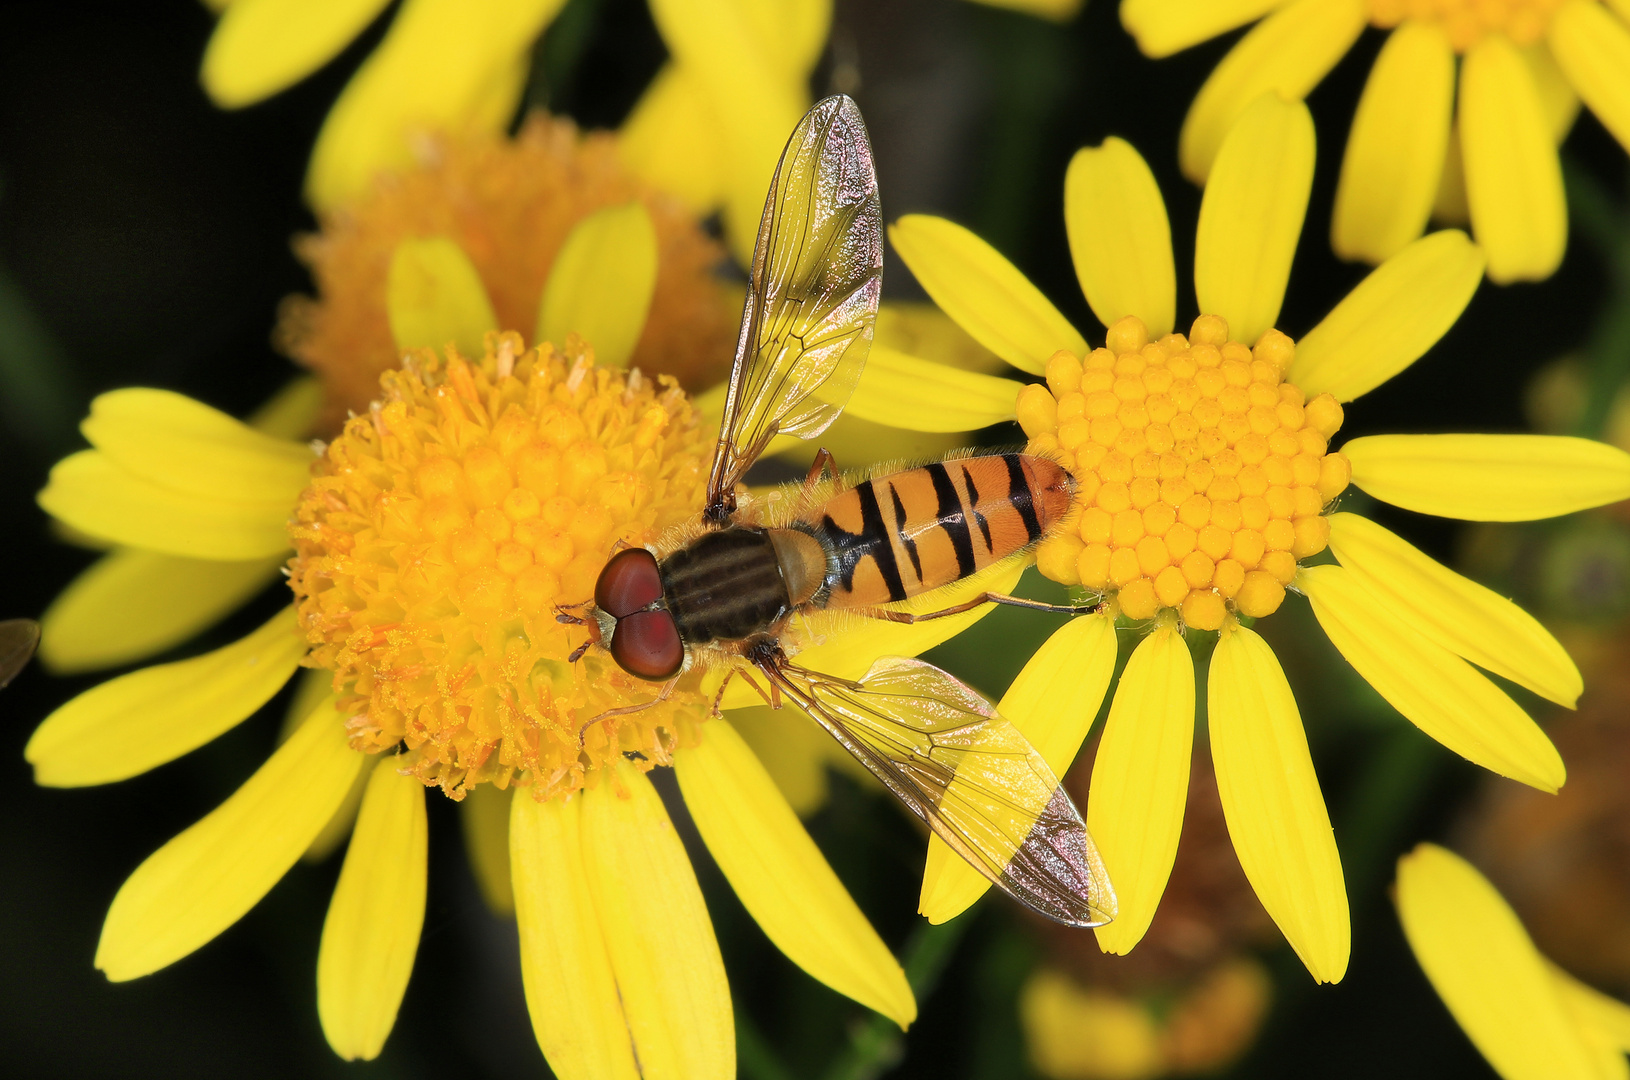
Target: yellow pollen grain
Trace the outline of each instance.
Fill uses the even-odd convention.
[[[1043,573],[1064,583],[1115,594],[1122,614],[1147,620],[1173,610],[1186,626],[1215,631],[1230,614],[1258,617],[1278,608],[1301,560],[1325,550],[1330,530],[1324,511],[1349,483],[1352,466],[1327,444],[1344,419],[1341,407],[1328,393],[1309,399],[1299,388],[1282,380],[1296,349],[1290,337],[1271,329],[1252,347],[1229,339],[1227,323],[1217,316],[1201,316],[1187,334],[1151,341],[1143,323],[1129,316],[1108,329],[1105,346],[1082,358],[1060,351],[1047,361],[1045,385],[1026,386],[1015,407],[1033,452],[1052,454],[1071,470],[1078,483],[1073,533],[1046,541],[1037,557]]]
[[[708,705],[690,676],[659,706],[598,720],[607,711],[652,700],[657,688],[625,675],[601,649],[570,660],[587,631],[556,620],[560,609],[581,611],[615,543],[644,544],[700,507],[710,442],[683,392],[668,378],[652,381],[595,366],[589,353],[525,348],[516,334],[488,334],[486,355],[478,363],[421,349],[381,378],[381,397],[367,414],[351,418],[317,465],[290,530],[296,550],[290,577],[314,666],[332,671],[355,749],[375,753],[401,748],[394,765],[458,798],[479,782],[530,784],[536,798],[563,796],[584,786],[625,753],[643,754],[643,767],[669,762],[674,748],[694,742]],[[500,376],[497,355],[518,357]]]
[[[1406,21],[1423,22],[1440,26],[1457,52],[1465,53],[1486,36],[1498,34],[1521,46],[1534,45],[1544,36],[1556,12],[1567,0],[1366,0],[1371,23],[1379,28],[1392,28]]]

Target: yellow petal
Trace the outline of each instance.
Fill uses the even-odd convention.
[[[1460,82],[1460,131],[1469,209],[1476,239],[1487,255],[1489,279],[1499,284],[1548,278],[1560,263],[1567,240],[1567,214],[1558,157],[1532,74],[1518,50],[1501,35],[1488,35],[1463,57]]]
[[[642,1074],[649,1080],[728,1080],[736,1075],[734,1026],[730,995],[716,939],[692,867],[658,794],[645,774],[623,761],[607,783],[582,795],[581,829],[585,870]]]
[[[112,463],[136,477],[183,494],[203,498],[226,498],[245,503],[282,502],[291,505],[309,481],[313,455],[310,445],[267,435],[228,415],[178,393],[148,388],[127,388],[98,395],[81,427],[84,436]]]
[[[507,123],[515,102],[502,112],[493,108],[494,83],[512,80],[517,57],[526,53],[565,0],[498,0],[473,6],[462,0],[407,0],[398,10],[385,37],[348,84],[329,113],[318,136],[306,178],[306,198],[319,210],[331,209],[362,194],[378,173],[407,166],[412,160],[410,137],[419,131],[448,130],[493,130]]]
[[[696,82],[716,121],[727,165],[724,178],[726,240],[742,265],[749,264],[767,189],[781,151],[808,104],[807,71],[784,70],[785,52],[765,48],[760,30],[743,5],[719,2],[697,3],[692,0],[652,0],[650,11],[671,56]]]
[[[393,252],[387,279],[386,309],[394,343],[399,351],[425,347],[441,350],[452,342],[464,356],[481,356],[485,332],[501,329],[477,269],[455,241],[444,237],[402,240]]]
[[[510,864],[510,825],[514,788],[501,790],[489,783],[477,785],[469,791],[459,808],[467,856],[483,898],[491,910],[502,915],[512,914],[516,909]]]
[[[1568,76],[1560,67],[1549,44],[1543,40],[1521,48],[1521,52],[1533,78],[1547,126],[1554,142],[1560,145],[1570,132],[1579,112],[1581,101]]]
[[[1624,1065],[1622,1053],[1630,1049],[1630,1005],[1607,995],[1580,981],[1548,961],[1547,966],[1567,1012],[1582,1027],[1593,1030],[1617,1053],[1619,1064]]]
[[[837,749],[832,739],[813,721],[796,709],[772,710],[766,705],[730,710],[728,720],[775,782],[782,795],[800,818],[808,817],[825,805],[829,791],[827,762],[835,759],[828,749]]]
[[[1436,845],[1423,844],[1399,860],[1396,899],[1405,934],[1418,962],[1455,1019],[1481,1053],[1505,1080],[1596,1080],[1599,1075],[1578,1028],[1567,1014],[1544,960],[1508,904],[1479,872],[1463,859]]]
[[[882,347],[967,371],[993,374],[1004,370],[1004,362],[992,352],[977,342],[932,302],[884,300],[879,306],[874,331],[874,349]]]
[[[813,615],[804,623],[817,641],[797,654],[799,666],[841,678],[858,678],[881,656],[916,656],[961,633],[995,608],[988,603],[965,613],[915,624],[902,624],[841,611]],[[948,609],[984,591],[1010,593],[1029,563],[1022,557],[1003,561],[949,586],[883,608],[921,613]],[[731,678],[720,707],[731,709],[763,704],[763,699],[741,678]],[[712,692],[724,676],[722,671],[705,685]]]
[[[321,4],[305,0],[236,0],[225,11],[206,45],[200,79],[213,102],[223,108],[238,108],[263,100],[309,75],[332,59],[378,15],[388,0],[325,0]]]
[[[1184,175],[1197,184],[1206,182],[1218,152],[1236,121],[1266,92],[1288,100],[1299,100],[1309,93],[1354,43],[1368,21],[1364,0],[1295,0],[1264,20],[1235,45],[1203,85],[1184,120],[1179,143],[1179,160]]]
[[[1470,225],[1470,216],[1465,187],[1464,160],[1461,144],[1459,119],[1452,123],[1441,180],[1433,203],[1432,220],[1440,225],[1465,227]]]
[[[1397,253],[1424,231],[1439,187],[1450,131],[1454,92],[1454,53],[1442,28],[1432,22],[1406,21],[1388,37],[1368,78],[1353,121],[1342,164],[1332,221],[1332,246],[1343,259],[1378,263]]]
[[[1081,9],[1086,0],[973,0],[993,7],[1017,11],[1037,17],[1060,23],[1069,22]]]
[[[1015,419],[1015,404],[1021,384],[1013,380],[948,366],[874,344],[856,391],[846,407],[846,414],[881,424],[927,432],[966,432]]]
[[[195,951],[241,918],[286,873],[338,806],[365,758],[348,746],[344,721],[330,698],[222,805],[154,853],[127,879],[111,904],[94,961],[112,982],[124,981],[151,973]]]
[[[1100,147],[1081,149],[1072,159],[1065,177],[1065,219],[1073,262],[1082,290],[1097,317],[1106,327],[1129,315],[1140,318],[1154,338],[1171,332],[1175,317],[1176,288],[1169,222],[1161,194],[1150,168],[1135,148],[1123,140],[1111,136]]]
[[[675,753],[675,771],[684,798],[704,842],[745,908],[779,950],[818,981],[888,1017],[904,1030],[917,1016],[916,1002],[902,969],[867,921],[750,748],[727,722],[719,718],[706,724],[701,745]]]
[[[378,767],[379,755],[370,755],[366,759],[341,803],[301,856],[301,862],[315,865],[323,862],[351,837],[371,774]],[[309,715],[309,707],[301,715]]]
[[[1110,879],[1114,882],[1119,908],[1116,920],[1095,930],[1101,949],[1121,955],[1131,950],[1146,932],[1163,893],[1174,861],[1185,807],[1191,763],[1195,696],[1193,664],[1186,642],[1169,626],[1161,626],[1148,635],[1134,652],[1120,678],[1094,764],[1086,818],[1088,830],[1097,843]]]
[[[240,562],[194,559],[123,547],[104,556],[76,577],[41,616],[40,660],[51,672],[70,674],[125,664],[160,653],[193,637],[264,589],[276,577],[282,556]]]
[[[1346,972],[1350,951],[1350,920],[1341,862],[1294,696],[1270,647],[1252,630],[1237,626],[1222,633],[1211,660],[1208,690],[1209,733],[1219,792],[1231,841],[1254,891],[1317,982],[1339,982]]]
[[[1145,55],[1154,58],[1165,57],[1244,25],[1285,4],[1287,0],[1122,0],[1119,15],[1124,28],[1132,35]]]
[[[310,434],[325,404],[325,395],[321,382],[313,376],[301,376],[290,380],[250,415],[247,422],[253,429],[279,439],[298,440]]]
[[[899,255],[931,298],[971,336],[1011,364],[1034,374],[1041,374],[1050,355],[1062,348],[1082,356],[1087,350],[1085,340],[1041,292],[1001,254],[969,230],[946,219],[928,215],[905,215],[889,228],[889,237]]]
[[[555,1075],[567,1080],[639,1080],[640,1076],[603,929],[586,875],[581,821],[584,798],[538,802],[527,790],[512,800],[510,827],[510,862],[513,876],[524,992],[536,1039]]]
[[[297,491],[286,500],[249,503],[187,494],[143,480],[115,465],[99,451],[89,450],[69,455],[52,468],[47,486],[37,496],[38,505],[71,528],[100,540],[187,557],[243,561],[276,555],[290,547],[285,528]]]
[[[670,62],[660,69],[621,128],[617,140],[620,157],[631,172],[657,188],[679,199],[692,213],[707,214],[723,201],[728,166],[718,122],[701,85],[690,71]]]
[[[624,369],[645,324],[656,279],[658,257],[656,232],[644,204],[637,201],[600,210],[580,221],[568,235],[556,257],[542,295],[534,341],[564,344],[567,333],[576,332],[593,346],[599,364]]]
[[[1582,676],[1562,646],[1539,622],[1507,599],[1445,567],[1378,524],[1352,513],[1330,514],[1330,548],[1342,565],[1360,577],[1372,593],[1385,597],[1388,606],[1442,646],[1474,664],[1525,687],[1550,700],[1572,708],[1582,690]]]
[[[1018,999],[1019,1018],[1024,1030],[1026,1051],[1041,1076],[1059,1078],[1150,1078],[1168,1075],[1165,1030],[1145,1002],[1100,986],[1084,987],[1068,976],[1039,963],[1028,977]]]
[[[1467,520],[1492,521],[1536,520],[1630,499],[1630,454],[1607,444],[1571,436],[1447,434],[1369,436],[1348,441],[1340,450],[1352,463],[1352,482],[1377,499],[1418,512]]]
[[[1205,189],[1200,212],[1195,251],[1195,288],[1201,312],[1224,317],[1234,340],[1251,343],[1277,321],[1306,209],[1314,169],[1315,139],[1311,117],[1305,105],[1266,94],[1247,110],[1223,142]]]
[[[59,707],[37,729],[25,749],[25,757],[35,768],[35,781],[45,786],[68,787],[105,783],[134,776],[172,760],[208,742],[251,715],[286,683],[308,648],[290,606],[242,640],[196,658],[141,669],[100,684]]]
[[[1539,727],[1502,691],[1463,660],[1413,628],[1409,621],[1384,608],[1385,597],[1370,591],[1360,577],[1340,566],[1303,567],[1295,582],[1310,599],[1315,616],[1334,645],[1365,680],[1402,715],[1446,747],[1478,765],[1543,790],[1555,792],[1565,780],[1565,768],[1554,746]]]
[[[999,714],[1009,719],[1044,759],[1056,777],[1066,775],[1099,712],[1114,671],[1118,648],[1112,619],[1097,614],[1073,619],[1059,628],[1027,662],[997,706]],[[945,922],[961,914],[987,891],[991,883],[937,836],[930,836],[918,910],[934,925]]]
[[[317,1005],[322,1028],[331,1047],[344,1060],[370,1060],[377,1057],[394,1023],[413,968],[424,917],[428,845],[424,785],[386,762],[372,772],[346,856],[324,923],[317,963]]]
[[[1573,87],[1602,123],[1624,147],[1630,148],[1630,30],[1621,19],[1604,10],[1600,5],[1574,0],[1563,5],[1554,15],[1549,34],[1550,51]]]
[[[1329,391],[1340,401],[1349,401],[1382,384],[1417,360],[1453,326],[1480,284],[1485,264],[1482,251],[1459,230],[1443,230],[1414,241],[1386,260],[1346,296],[1296,347],[1289,378],[1310,396]]]

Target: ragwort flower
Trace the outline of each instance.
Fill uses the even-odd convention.
[[[1225,139],[1205,190],[1196,243],[1195,288],[1202,311],[1187,336],[1174,333],[1175,277],[1166,212],[1152,175],[1138,153],[1118,138],[1077,154],[1066,179],[1065,224],[1088,305],[1108,328],[1105,347],[1089,350],[1080,334],[1013,266],[971,233],[939,218],[905,217],[891,231],[896,248],[933,298],[979,340],[1047,382],[1022,389],[1016,409],[1033,451],[1057,455],[1079,480],[1077,528],[1044,542],[1036,558],[1044,575],[1106,597],[1101,613],[1065,624],[1026,667],[1000,703],[1059,773],[1066,769],[1105,695],[1115,667],[1117,615],[1148,627],[1117,687],[1094,772],[1086,819],[1118,890],[1120,917],[1095,931],[1105,950],[1124,953],[1142,937],[1169,877],[1182,819],[1194,727],[1195,675],[1184,633],[1219,632],[1208,681],[1209,739],[1231,838],[1258,897],[1317,980],[1337,981],[1347,968],[1350,930],[1341,867],[1295,701],[1271,649],[1245,622],[1273,613],[1291,590],[1305,594],[1331,641],[1385,699],[1432,737],[1473,762],[1546,791],[1564,782],[1562,759],[1534,722],[1473,664],[1570,708],[1582,688],[1576,667],[1550,633],[1509,601],[1447,569],[1381,526],[1333,504],[1350,481],[1380,500],[1420,512],[1474,520],[1521,520],[1561,514],[1630,497],[1630,454],[1587,440],[1545,436],[1391,435],[1356,438],[1331,451],[1343,406],[1412,364],[1453,324],[1481,279],[1483,255],[1458,231],[1422,237],[1374,271],[1297,344],[1275,328],[1314,168],[1314,134],[1306,107],[1266,95]],[[923,909],[935,922],[958,914],[984,890],[935,848],[924,880]],[[1303,564],[1329,547],[1339,565]]]
[[[1493,885],[1470,863],[1442,847],[1425,842],[1398,861],[1395,899],[1405,934],[1418,962],[1451,1014],[1486,1060],[1506,1080],[1606,1080],[1627,1075],[1625,1054],[1630,1051],[1630,1007],[1576,979],[1546,958],[1537,948],[1517,916]]]
[[[1560,264],[1567,238],[1566,210],[1556,144],[1567,134],[1582,100],[1623,146],[1630,147],[1630,2],[1620,0],[1122,0],[1121,19],[1147,55],[1161,58],[1261,18],[1218,65],[1197,96],[1184,123],[1179,148],[1183,172],[1196,182],[1204,181],[1231,125],[1263,91],[1302,97],[1345,55],[1367,25],[1390,31],[1355,112],[1340,176],[1332,227],[1332,246],[1344,258],[1380,263],[1421,235],[1433,213],[1449,223],[1468,220],[1487,257],[1487,275],[1497,283],[1548,278]]]
[[[328,675],[329,692],[234,796],[147,859],[123,885],[108,914],[95,962],[114,981],[150,974],[201,947],[247,912],[342,815],[349,792],[365,789],[318,955],[318,1009],[330,1044],[345,1058],[375,1057],[392,1027],[422,928],[426,868],[425,785],[459,799],[476,790],[519,789],[508,810],[508,857],[527,997],[539,1043],[559,1076],[635,1075],[640,1067],[688,1076],[734,1075],[733,1015],[717,945],[688,859],[645,771],[670,764],[708,849],[769,937],[817,978],[906,1026],[916,1007],[902,973],[729,721],[712,718],[696,672],[661,702],[598,652],[571,658],[583,634],[556,621],[557,605],[585,601],[613,544],[646,542],[699,508],[713,436],[676,384],[595,366],[591,354],[524,348],[518,336],[491,334],[479,362],[419,349],[382,381],[382,397],[313,459],[309,445],[272,438],[176,393],[135,389],[100,396],[85,431],[95,446],[58,464],[40,502],[70,526],[128,544],[184,549],[194,557],[274,557],[293,539],[290,579],[296,601],[244,640],[199,657],[124,674],[69,701],[43,723],[26,749],[41,784],[74,787],[123,779],[175,759],[243,721],[303,663]],[[851,669],[870,661],[837,642],[824,647],[824,666]],[[917,652],[948,634],[888,638],[883,651]]]

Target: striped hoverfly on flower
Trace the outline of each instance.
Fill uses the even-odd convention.
[[[947,616],[990,602],[1077,612],[989,592],[940,611],[913,615],[882,606],[947,586],[1009,558],[1022,557],[1057,525],[1069,508],[1074,481],[1060,465],[1043,457],[1014,453],[961,456],[855,481],[838,476],[823,448],[806,480],[773,498],[754,498],[738,484],[777,434],[815,438],[839,415],[859,378],[873,335],[882,269],[881,211],[869,140],[859,110],[849,98],[835,95],[816,104],[797,126],[777,166],[762,217],[722,423],[700,516],[649,547],[618,550],[603,569],[587,616],[560,614],[562,622],[583,624],[625,672],[671,689],[683,670],[720,665],[748,680],[775,709],[788,701],[814,719],[936,834],[996,885],[1032,909],[1068,925],[1099,926],[1115,914],[1113,891],[1075,805],[1026,738],[974,690],[923,660],[884,656],[856,681],[799,667],[789,635],[792,621],[830,610],[906,623]]]

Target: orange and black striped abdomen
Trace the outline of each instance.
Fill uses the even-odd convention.
[[[1035,544],[1068,511],[1072,482],[1063,468],[1048,459],[1014,453],[955,459],[870,479],[832,498],[810,516],[816,536],[835,556],[835,567],[828,580],[828,607],[868,606],[904,599],[954,582]]]

